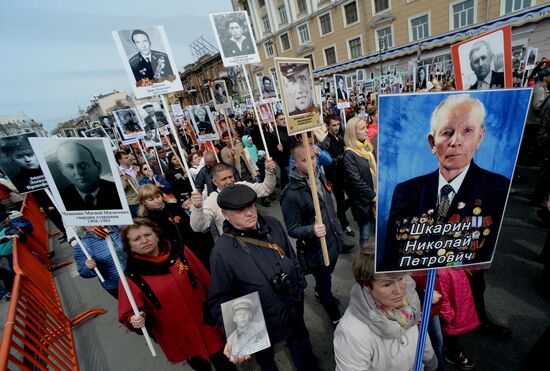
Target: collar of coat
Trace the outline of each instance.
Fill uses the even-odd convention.
[[[164,248],[168,248],[170,251],[169,258],[162,262],[158,263],[140,259],[135,257],[131,254],[128,255],[127,263],[125,272],[128,276],[132,273],[142,275],[157,275],[168,274],[170,266],[174,264],[177,257],[183,256],[184,252],[184,247],[182,244],[172,245],[167,241],[162,242]]]

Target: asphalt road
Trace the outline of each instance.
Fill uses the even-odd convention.
[[[528,183],[513,185],[514,193],[510,196],[493,265],[486,273],[487,288],[486,295],[487,308],[494,320],[510,327],[512,331],[512,339],[505,341],[498,341],[476,331],[465,336],[465,353],[477,362],[476,370],[520,370],[526,355],[537,339],[550,324],[550,300],[540,296],[534,288],[543,266],[536,259],[541,250],[547,230],[541,226],[534,213],[535,209],[528,204],[531,187]],[[74,266],[68,266],[56,272],[56,279],[67,314],[71,317],[91,307],[102,307],[108,310],[107,314],[92,319],[74,329],[80,367],[84,370],[159,370],[182,369],[182,365],[172,365],[167,362],[157,345],[158,356],[153,358],[141,336],[129,332],[117,322],[116,301],[103,291],[95,279],[85,280],[79,277]],[[315,353],[323,370],[334,370],[332,345],[333,329],[322,307],[314,300],[312,278],[308,277],[305,306],[305,318]],[[341,300],[342,312],[347,307],[349,293],[352,285],[351,264],[357,247],[351,253],[340,256],[334,275],[334,295]],[[280,370],[292,370],[288,352],[283,345],[278,343],[276,357]],[[56,259],[72,259],[72,252],[67,244],[56,247]],[[266,213],[281,218],[279,205],[275,201],[270,208],[258,207],[261,213]],[[519,169],[531,184],[536,174],[536,169]],[[257,366],[252,361],[239,367],[243,370],[257,370]],[[7,305],[0,302],[0,314]],[[454,370],[451,366],[445,364],[445,369]],[[184,365],[183,370],[192,370]]]

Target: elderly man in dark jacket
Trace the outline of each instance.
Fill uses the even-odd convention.
[[[243,184],[236,184],[225,188],[219,193],[217,201],[225,218],[223,233],[215,244],[210,258],[211,272],[211,283],[208,300],[208,307],[219,323],[223,324],[221,304],[250,293],[258,291],[269,337],[272,345],[285,339],[297,370],[317,370],[317,363],[312,351],[308,332],[303,319],[305,280],[293,249],[282,225],[272,217],[258,215],[255,204],[257,196],[255,191]],[[273,346],[254,355],[262,370],[277,370],[274,359],[274,351]],[[238,363],[248,359],[250,355],[236,357],[233,362]],[[231,349],[226,345],[225,353],[230,355]]]
[[[338,254],[344,247],[344,239],[342,227],[337,217],[331,194],[326,187],[319,171],[315,171],[320,207],[324,224],[316,224],[314,206],[307,172],[306,151],[301,142],[294,142],[291,151],[296,167],[290,172],[290,182],[283,192],[281,198],[281,205],[286,226],[290,236],[298,239],[297,248],[304,249],[307,262],[316,281],[315,293],[323,306],[334,326],[338,324],[341,314],[338,308],[338,301],[333,295],[331,289],[331,275],[335,267],[338,258]],[[329,266],[324,266],[321,247],[319,238],[324,236],[327,243],[330,262]],[[312,151],[311,163],[316,164],[316,158]]]

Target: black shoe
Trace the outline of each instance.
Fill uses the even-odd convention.
[[[64,233],[64,235],[60,237],[58,237],[58,241],[61,243],[67,242],[67,237]]]
[[[333,296],[333,299],[337,306],[340,305],[340,300]],[[320,302],[320,299],[318,294],[315,290],[315,295],[316,301]]]
[[[472,370],[475,366],[475,362],[471,360],[470,360],[465,356],[463,352],[458,353],[460,354],[454,356],[446,355],[444,356],[445,361],[449,363],[462,370],[467,370],[465,371]]]
[[[345,234],[350,237],[355,237],[355,233],[354,232],[351,228],[352,227],[348,226],[344,229]]]
[[[482,324],[479,328],[482,332],[499,340],[505,340],[511,338],[511,330],[505,326],[499,325],[491,321],[486,322]]]

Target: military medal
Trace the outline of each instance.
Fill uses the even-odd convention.
[[[465,203],[463,202],[458,202],[457,206],[459,210],[460,209],[463,209],[465,207]]]
[[[480,215],[481,211],[481,208],[479,207],[475,207],[473,210],[473,214],[476,216]]]
[[[488,236],[490,234],[490,230],[489,228],[485,228],[483,231],[483,235],[486,236]]]

